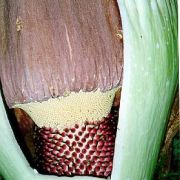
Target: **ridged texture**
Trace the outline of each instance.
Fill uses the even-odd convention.
[[[119,6],[121,10],[121,14],[123,27],[125,64],[124,65],[123,84],[121,96],[118,130],[117,129],[114,164],[113,165],[112,180],[123,180],[130,179],[137,180],[144,179],[149,180],[153,179],[154,170],[157,160],[164,133],[172,102],[174,98],[178,80],[178,30],[177,22],[178,18],[177,13],[178,11],[177,0],[166,0],[162,1],[153,0],[149,1],[145,0],[119,0]]]
[[[57,0],[52,1],[50,0],[42,1],[44,0],[16,0],[1,1],[0,26],[1,26],[0,37],[0,75],[3,89],[7,104],[11,107],[15,104],[36,101],[42,101],[54,97],[61,96],[70,92],[79,92],[80,90],[87,91],[91,91],[100,88],[101,91],[105,91],[117,86],[120,84],[123,64],[123,51],[121,33],[121,21],[116,1],[106,1],[102,0],[94,1],[78,0],[80,1],[70,0],[63,1]]]
[[[50,128],[39,128],[35,125],[34,132],[35,154],[35,162],[37,170],[42,173],[49,174],[63,175],[67,176],[80,175],[91,175],[101,177],[107,177],[111,174],[112,168],[112,164],[114,151],[114,147],[118,113],[118,109],[112,109],[112,112],[105,118],[97,122],[88,122],[82,126],[80,126],[77,124],[71,128],[67,128],[62,131]]]

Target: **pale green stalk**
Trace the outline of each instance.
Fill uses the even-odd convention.
[[[152,179],[160,147],[169,115],[170,109],[177,85],[178,79],[178,60],[177,37],[177,2],[174,0],[118,0],[122,19],[124,42],[124,75],[121,98],[118,128],[117,134],[112,177],[113,180],[135,180]]]

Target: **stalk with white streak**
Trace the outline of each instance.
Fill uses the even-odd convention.
[[[142,0],[119,0],[123,29],[124,39],[124,56],[125,54],[124,75],[123,84],[121,97],[119,117],[119,121],[116,139],[112,179],[115,180],[127,180],[152,179],[159,151],[167,121],[177,85],[178,81],[178,68],[177,15],[177,1],[172,1],[166,0],[158,1],[154,0],[150,1]]]

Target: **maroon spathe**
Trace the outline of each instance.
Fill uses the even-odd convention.
[[[17,103],[22,103],[34,101],[41,101],[49,99],[51,97],[62,96],[65,92],[69,92],[73,91],[77,92],[82,89],[84,91],[91,91],[99,88],[103,91],[111,89],[120,84],[123,64],[123,43],[119,36],[120,30],[122,29],[120,15],[118,9],[117,2],[112,0],[110,1],[100,0],[96,1],[78,0],[45,0],[23,0],[19,1],[11,0],[6,0],[2,6],[0,16],[1,19],[0,24],[1,29],[0,34],[0,76],[5,97],[7,103],[10,107]]]

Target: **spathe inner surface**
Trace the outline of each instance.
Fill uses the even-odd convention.
[[[118,88],[113,89],[113,90],[103,93],[99,91],[88,94],[88,98],[92,101],[86,101],[88,100],[85,94],[81,94],[81,99],[79,104],[79,108],[83,108],[82,101],[87,102],[94,102],[95,107],[90,103],[87,107],[90,112],[87,119],[87,116],[83,119],[84,112],[78,110],[78,106],[76,107],[77,113],[82,112],[78,122],[78,117],[75,122],[71,112],[67,121],[61,120],[61,116],[59,116],[59,124],[55,127],[54,121],[50,124],[46,120],[42,126],[38,125],[36,119],[32,121],[30,117],[21,110],[17,109],[15,110],[21,130],[24,135],[26,143],[30,150],[35,163],[35,167],[40,173],[70,176],[77,175],[89,175],[101,177],[107,177],[111,174],[114,149],[115,136],[118,117],[118,111],[119,105],[116,101],[113,103]],[[72,99],[77,101],[71,101],[73,105],[78,105],[78,100],[74,96]],[[69,121],[72,123],[65,123]],[[51,114],[51,115],[53,119],[53,114]],[[79,94],[77,96],[79,99]],[[113,104],[116,105],[112,107]],[[97,118],[94,116],[97,115]],[[101,118],[99,114],[101,114]]]

